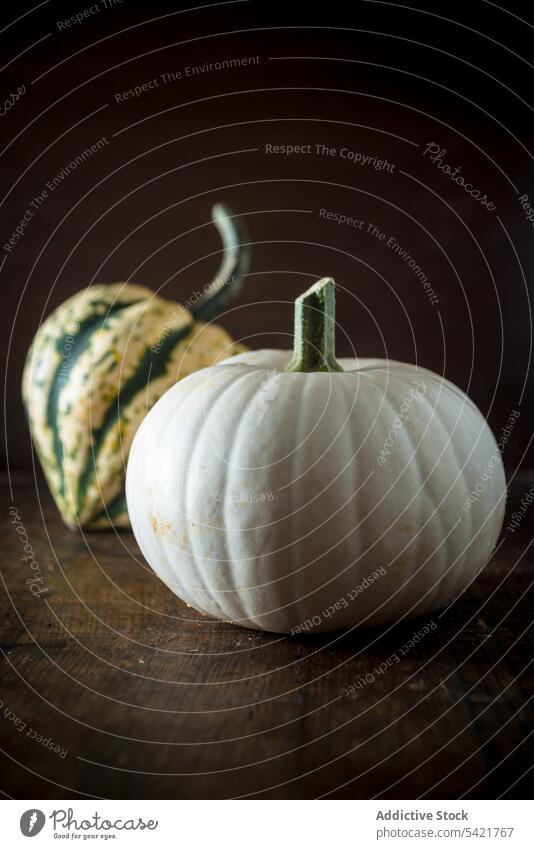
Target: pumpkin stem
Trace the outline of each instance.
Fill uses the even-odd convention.
[[[295,300],[294,352],[292,358],[285,371],[293,372],[314,372],[318,371],[339,372],[344,371],[335,358],[335,281],[331,278],[322,278]]]

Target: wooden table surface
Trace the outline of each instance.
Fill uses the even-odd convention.
[[[525,797],[533,763],[528,703],[533,691],[528,666],[532,657],[531,612],[527,595],[532,562],[528,518],[513,535],[506,536],[490,565],[459,601],[450,608],[387,630],[369,630],[341,635],[283,638],[209,620],[181,603],[154,576],[141,557],[132,534],[94,533],[85,538],[64,528],[43,486],[17,473],[3,483],[7,504],[2,539],[1,687],[0,698],[1,791],[15,798],[209,798],[248,797],[455,798]],[[23,561],[25,544],[31,546],[30,560]],[[427,632],[410,648],[413,634]],[[43,578],[42,583],[26,584],[30,578]],[[359,681],[351,696],[345,691]]]

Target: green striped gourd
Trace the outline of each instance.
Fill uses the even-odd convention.
[[[148,288],[134,284],[93,285],[66,300],[42,324],[28,353],[23,376],[23,398],[34,445],[59,511],[68,526],[88,528],[130,527],[124,492],[126,462],[134,434],[149,409],[172,384],[195,371],[244,349],[221,327],[210,322],[238,292],[248,267],[248,250],[242,229],[228,208],[216,204],[211,215],[223,242],[223,257],[217,275],[188,309],[158,296]]]

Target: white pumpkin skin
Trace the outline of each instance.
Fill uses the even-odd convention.
[[[378,625],[416,616],[447,604],[467,587],[491,555],[502,526],[505,504],[505,478],[497,444],[482,415],[462,391],[428,370],[384,360],[339,360],[344,372],[285,373],[291,352],[261,351],[237,355],[228,363],[201,370],[172,387],[146,416],[135,437],[128,465],[126,491],[132,527],[143,554],[159,577],[182,599],[202,612],[249,627],[282,633],[317,632],[350,627]],[[471,493],[482,486],[468,508],[464,507]],[[381,574],[364,589],[366,581],[378,569]]]

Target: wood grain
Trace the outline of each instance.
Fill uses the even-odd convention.
[[[392,628],[322,636],[283,638],[213,621],[182,604],[156,579],[140,555],[132,534],[94,533],[85,538],[64,528],[43,486],[20,474],[12,478],[13,502],[4,478],[8,507],[2,535],[1,692],[0,729],[2,792],[16,798],[209,798],[248,797],[307,798],[325,795],[335,798],[459,798],[524,797],[532,760],[529,713],[532,604],[527,595],[532,565],[528,521],[503,542],[487,569],[458,602],[445,611]],[[44,580],[42,596],[33,596],[26,581],[32,574],[9,505],[16,507]],[[438,624],[415,647],[399,655],[407,640],[432,620]],[[367,675],[369,680],[350,696],[345,689]]]

